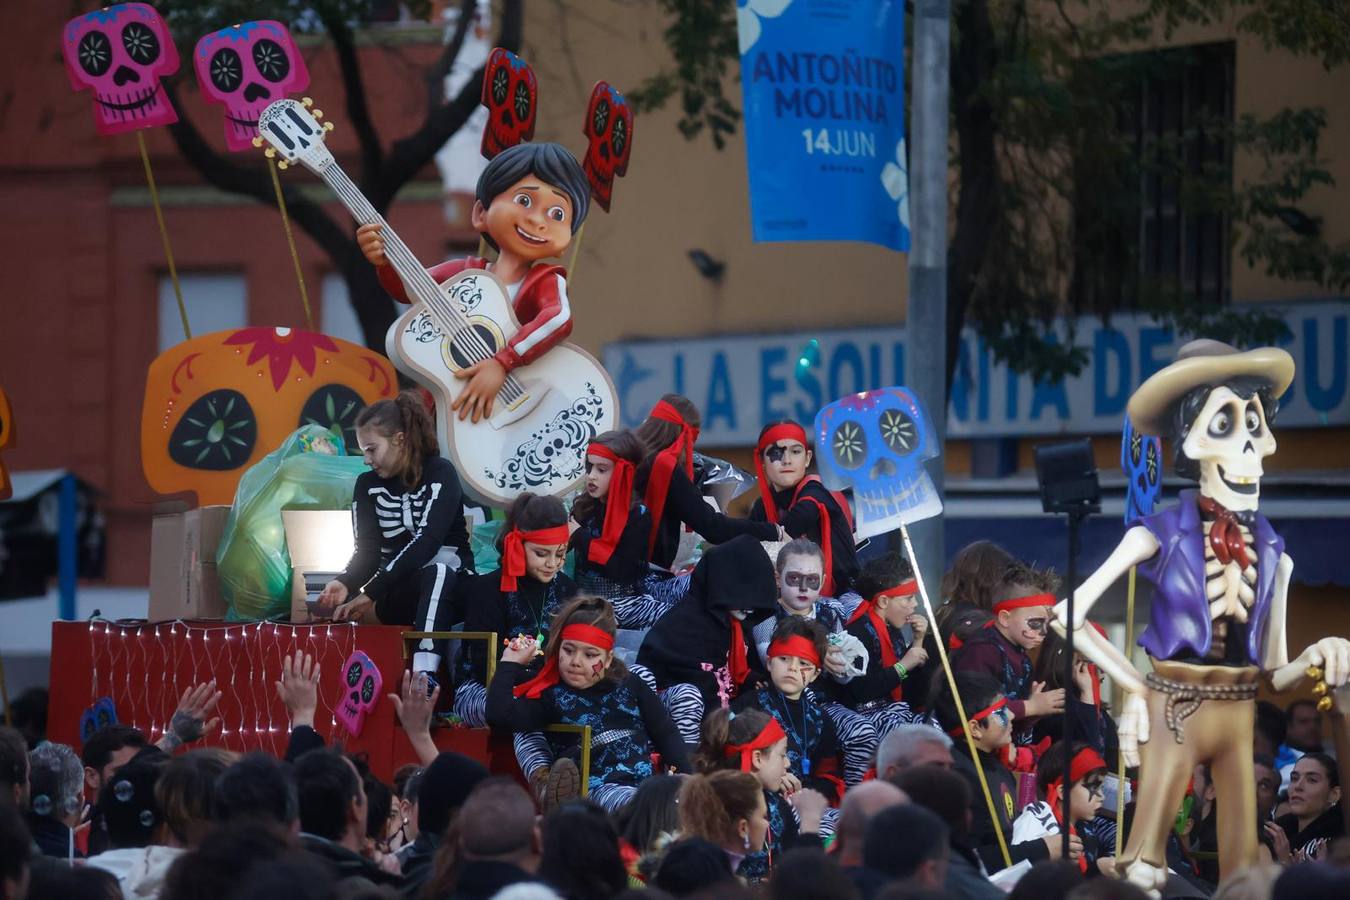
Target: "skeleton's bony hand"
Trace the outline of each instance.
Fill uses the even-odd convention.
[[[1328,686],[1333,689],[1338,688],[1350,681],[1350,641],[1337,637],[1328,637],[1320,640],[1306,648],[1296,662],[1305,667],[1317,667],[1322,669],[1323,679]]]
[[[1139,745],[1148,742],[1150,736],[1149,713],[1145,694],[1130,692],[1126,697],[1123,711],[1118,724],[1119,750],[1123,757],[1127,767],[1133,768],[1139,765]]]

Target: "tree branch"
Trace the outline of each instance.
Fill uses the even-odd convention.
[[[476,17],[477,0],[462,0],[459,17],[454,34],[445,46],[441,55],[426,75],[426,107],[428,114],[442,103],[445,81],[466,40],[467,34]],[[477,83],[481,85],[481,78]]]
[[[479,67],[453,100],[430,110],[422,125],[413,133],[395,142],[377,177],[368,187],[367,196],[377,210],[385,211],[400,188],[430,161],[447,140],[462,127],[479,105],[484,68]],[[519,49],[523,30],[523,0],[506,0],[503,10],[502,23],[496,45],[514,52]]]
[[[337,56],[345,94],[347,114],[360,146],[361,170],[358,182],[367,187],[375,181],[383,163],[383,151],[371,117],[353,32],[343,18],[335,14],[331,8],[321,5],[316,7],[321,21],[331,37]]]

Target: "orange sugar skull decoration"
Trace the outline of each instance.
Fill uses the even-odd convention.
[[[397,394],[397,377],[388,360],[364,347],[318,333],[284,328],[253,327],[201,335],[170,348],[154,360],[149,369],[142,415],[141,450],[143,469],[150,487],[161,493],[195,492],[201,505],[231,504],[242,474],[302,425],[317,424],[341,434],[349,453],[355,446],[354,419],[365,405]]]

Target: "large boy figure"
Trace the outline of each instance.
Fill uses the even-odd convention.
[[[1141,434],[1170,436],[1178,474],[1199,480],[1199,491],[1183,491],[1177,506],[1136,521],[1106,562],[1075,592],[1075,646],[1128,692],[1119,726],[1120,748],[1128,765],[1141,764],[1139,798],[1127,846],[1116,867],[1120,874],[1156,895],[1166,881],[1165,842],[1196,764],[1209,764],[1223,814],[1218,825],[1221,877],[1258,861],[1252,746],[1255,695],[1263,675],[1277,692],[1293,686],[1313,666],[1324,667],[1325,679],[1332,687],[1344,683],[1350,668],[1350,641],[1324,637],[1290,663],[1286,638],[1286,603],[1293,563],[1267,519],[1257,511],[1264,458],[1276,450],[1269,423],[1295,372],[1291,355],[1274,347],[1241,352],[1214,340],[1197,340],[1182,346],[1174,363],[1149,378],[1129,400],[1128,415]],[[1153,671],[1146,677],[1094,629],[1082,627],[1100,594],[1134,565],[1155,585],[1149,625],[1138,641],[1152,659]],[[1065,604],[1056,607],[1058,631],[1067,625]]]
[[[471,416],[474,423],[491,415],[496,396],[511,370],[534,361],[571,334],[572,322],[563,266],[543,264],[542,260],[560,257],[587,216],[590,196],[589,185],[581,166],[568,150],[556,143],[522,143],[502,151],[487,164],[477,184],[471,224],[499,254],[494,263],[476,256],[444,262],[427,270],[435,281],[443,283],[466,269],[487,269],[506,285],[521,327],[495,355],[453,374],[470,382],[451,405],[462,420]],[[377,270],[382,285],[396,300],[410,302],[405,287],[386,258],[380,224],[368,224],[357,229],[358,246]]]

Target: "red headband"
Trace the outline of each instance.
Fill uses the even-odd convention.
[[[814,641],[800,635],[791,635],[771,642],[768,649],[768,658],[783,656],[796,657],[807,661],[819,669],[821,665],[821,660]]]
[[[767,749],[777,742],[786,738],[786,734],[777,719],[770,715],[769,720],[761,731],[751,740],[742,744],[736,744],[728,742],[725,746],[724,755],[730,757],[740,756],[740,770],[747,772],[751,771],[752,761],[752,751]]]
[[[1070,764],[1070,775],[1071,783],[1078,783],[1087,775],[1093,771],[1109,769],[1103,757],[1091,747],[1084,747],[1074,757]],[[1046,800],[1057,822],[1062,824],[1063,814],[1063,779],[1062,774],[1046,784]],[[1086,871],[1086,857],[1080,859],[1080,868]],[[1069,830],[1072,835],[1078,833],[1071,822]]]
[[[681,432],[669,445],[656,453],[653,459],[644,496],[644,503],[651,514],[651,530],[648,542],[648,557],[652,554],[662,518],[671,480],[675,469],[680,463],[680,456],[684,455],[683,466],[688,477],[693,480],[693,449],[700,430],[688,424],[678,410],[668,402],[662,400],[655,403],[648,417],[680,426]]]
[[[756,447],[755,462],[756,476],[767,519],[770,523],[778,524],[778,515],[772,492],[765,473],[763,457],[765,449],[783,440],[794,440],[805,446],[807,445],[807,436],[802,426],[793,422],[785,422],[769,428],[761,437]]]
[[[560,640],[571,640],[593,645],[603,650],[612,650],[616,638],[605,630],[589,624],[581,623],[573,623],[564,627],[560,636]]]
[[[978,712],[967,717],[967,721],[979,721],[999,710],[1007,707],[1008,701],[1005,695],[989,706]],[[965,733],[964,725],[949,730],[948,734],[953,737],[962,737]]]
[[[563,627],[557,646],[561,646],[562,641],[571,640],[589,644],[606,651],[611,650],[614,644],[614,636],[603,630],[590,624],[573,623]],[[514,687],[513,695],[518,698],[524,696],[530,699],[536,699],[548,688],[558,683],[560,678],[556,652],[545,663],[539,674],[533,678]]]
[[[627,524],[636,467],[632,462],[621,457],[605,445],[593,442],[587,446],[587,455],[600,457],[612,461],[614,466],[606,499],[606,510],[600,536],[590,542],[587,555],[589,561],[603,566],[608,563]]]
[[[530,531],[523,531],[514,528],[506,533],[503,540],[500,589],[508,592],[517,590],[517,579],[526,574],[526,562],[523,543],[528,542],[552,546],[569,543],[570,531],[566,524],[556,526]]]
[[[871,598],[862,602],[854,611],[846,624],[850,625],[865,616],[869,619],[877,636],[880,647],[881,660],[883,667],[894,667],[898,660],[890,634],[889,626],[877,608],[875,601],[882,597],[900,597],[913,595],[918,592],[917,580],[911,579],[898,585],[878,592]],[[903,688],[898,683],[891,693],[892,700],[899,701],[903,696]]]
[[[1004,600],[994,604],[992,610],[995,615],[1002,611],[1034,607],[1053,607],[1057,602],[1055,595],[1048,593],[1039,593],[1026,596]]]

